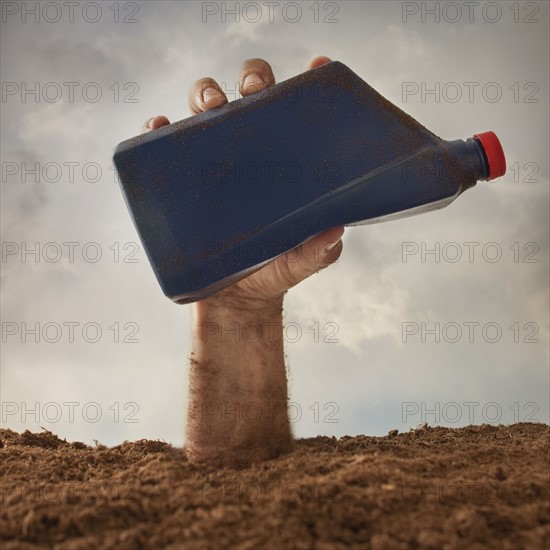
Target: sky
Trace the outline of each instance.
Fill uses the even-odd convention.
[[[411,218],[345,230],[343,254],[337,264],[292,289],[285,298],[285,346],[291,402],[290,413],[295,436],[384,434],[393,429],[404,431],[424,423],[447,426],[524,421],[549,422],[549,52],[549,4],[545,2],[135,2],[106,1],[78,3],[2,2],[1,41],[1,322],[1,425],[18,431],[48,429],[67,439],[111,445],[144,437],[183,445],[190,346],[190,307],[173,304],[159,289],[123,200],[110,159],[116,144],[137,134],[146,118],[164,113],[172,122],[187,117],[187,90],[196,79],[211,75],[234,100],[239,67],[244,59],[259,57],[269,61],[278,82],[302,72],[313,55],[324,55],[344,63],[383,95],[443,139],[464,139],[491,129],[501,138],[509,172],[497,181],[481,182],[445,209]]]

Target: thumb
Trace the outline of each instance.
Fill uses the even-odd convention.
[[[344,227],[336,227],[328,230],[318,235],[307,241],[295,249],[286,253],[285,256],[292,287],[307,278],[337,261],[341,254],[343,248],[343,244],[341,238],[344,232]]]

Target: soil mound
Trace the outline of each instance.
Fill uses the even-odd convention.
[[[385,437],[321,437],[299,440],[291,454],[241,470],[218,469],[189,465],[183,451],[163,442],[142,440],[110,448],[63,441],[50,432],[18,434],[10,430],[0,430],[0,543],[5,550],[45,548],[90,550],[96,548],[141,549],[249,548],[384,549],[541,549],[550,547],[549,425],[522,423],[509,426],[473,426],[457,429],[423,427],[400,435],[395,430]]]

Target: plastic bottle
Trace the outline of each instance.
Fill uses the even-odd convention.
[[[484,132],[466,140],[445,141],[436,136],[375,91],[344,64],[332,62],[254,94],[120,143],[113,157],[124,197],[156,276],[165,294],[177,303],[187,303],[206,298],[242,278],[269,261],[330,227],[379,222],[444,207],[479,180],[492,180],[505,174],[506,166],[501,144],[493,132]]]

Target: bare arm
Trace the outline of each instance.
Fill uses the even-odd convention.
[[[189,402],[187,428],[187,454],[189,460],[238,466],[271,458],[292,449],[292,438],[287,413],[287,383],[284,360],[282,324],[282,297],[249,309],[229,306],[223,303],[201,302],[194,305],[193,335],[189,385]]]

